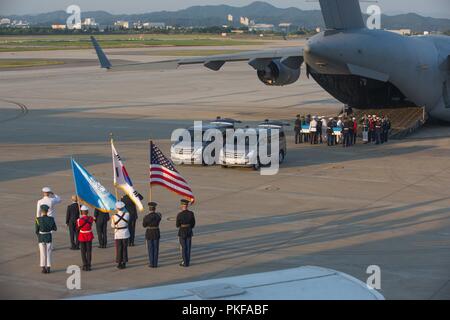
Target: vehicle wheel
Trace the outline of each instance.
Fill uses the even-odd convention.
[[[253,169],[256,171],[260,170],[261,166],[259,159],[258,159],[256,163],[256,164],[253,165]]]
[[[279,156],[279,163],[282,164],[284,162],[285,158],[284,151],[280,151]]]
[[[228,166],[226,165],[221,165],[222,168],[228,168]]]

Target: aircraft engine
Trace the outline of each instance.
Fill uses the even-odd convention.
[[[265,84],[269,86],[283,86],[291,84],[295,82],[299,79],[300,75],[300,69],[301,63],[297,68],[296,66],[293,68],[283,63],[283,59],[276,59],[267,64],[265,67],[257,70],[257,74],[259,79]]]

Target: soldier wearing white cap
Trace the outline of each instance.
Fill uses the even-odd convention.
[[[48,206],[49,208],[47,215],[47,216],[51,217],[56,218],[56,213],[55,206],[60,203],[61,203],[61,200],[59,196],[53,193],[53,191],[48,187],[44,187],[42,190],[43,194],[43,198],[41,199],[37,202],[37,206],[36,217],[40,217],[41,215],[41,206],[44,205]]]
[[[129,213],[125,210],[125,204],[119,200],[116,204],[117,213],[112,216],[111,221],[111,225],[114,230],[114,234],[116,250],[116,258],[117,268],[121,269],[125,269],[128,261],[128,240],[130,236],[130,233],[128,228],[130,217]]]

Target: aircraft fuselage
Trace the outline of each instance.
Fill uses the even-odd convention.
[[[449,74],[450,37],[444,36],[421,36],[407,37],[383,30],[356,29],[339,31],[325,31],[311,38],[304,50],[304,58],[309,72],[322,87],[340,101],[354,107],[362,108],[381,108],[399,105],[414,105],[424,107],[431,116],[450,122],[450,97]]]

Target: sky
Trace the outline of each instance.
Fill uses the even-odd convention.
[[[196,5],[210,5],[225,4],[235,6],[245,6],[255,0],[234,0],[230,1],[224,0],[132,0],[38,0],[0,0],[0,16],[14,14],[36,14],[59,10],[64,10],[70,5],[74,4],[79,5],[82,11],[103,10],[114,14],[127,13],[144,13],[165,10],[174,11]],[[377,4],[381,7],[383,13],[389,14],[393,14],[413,12],[418,14],[440,18],[450,18],[450,0],[371,0],[369,1],[361,1],[361,5],[363,12],[368,5]],[[318,1],[312,0],[264,0],[280,8],[297,7],[304,10],[319,9]]]

